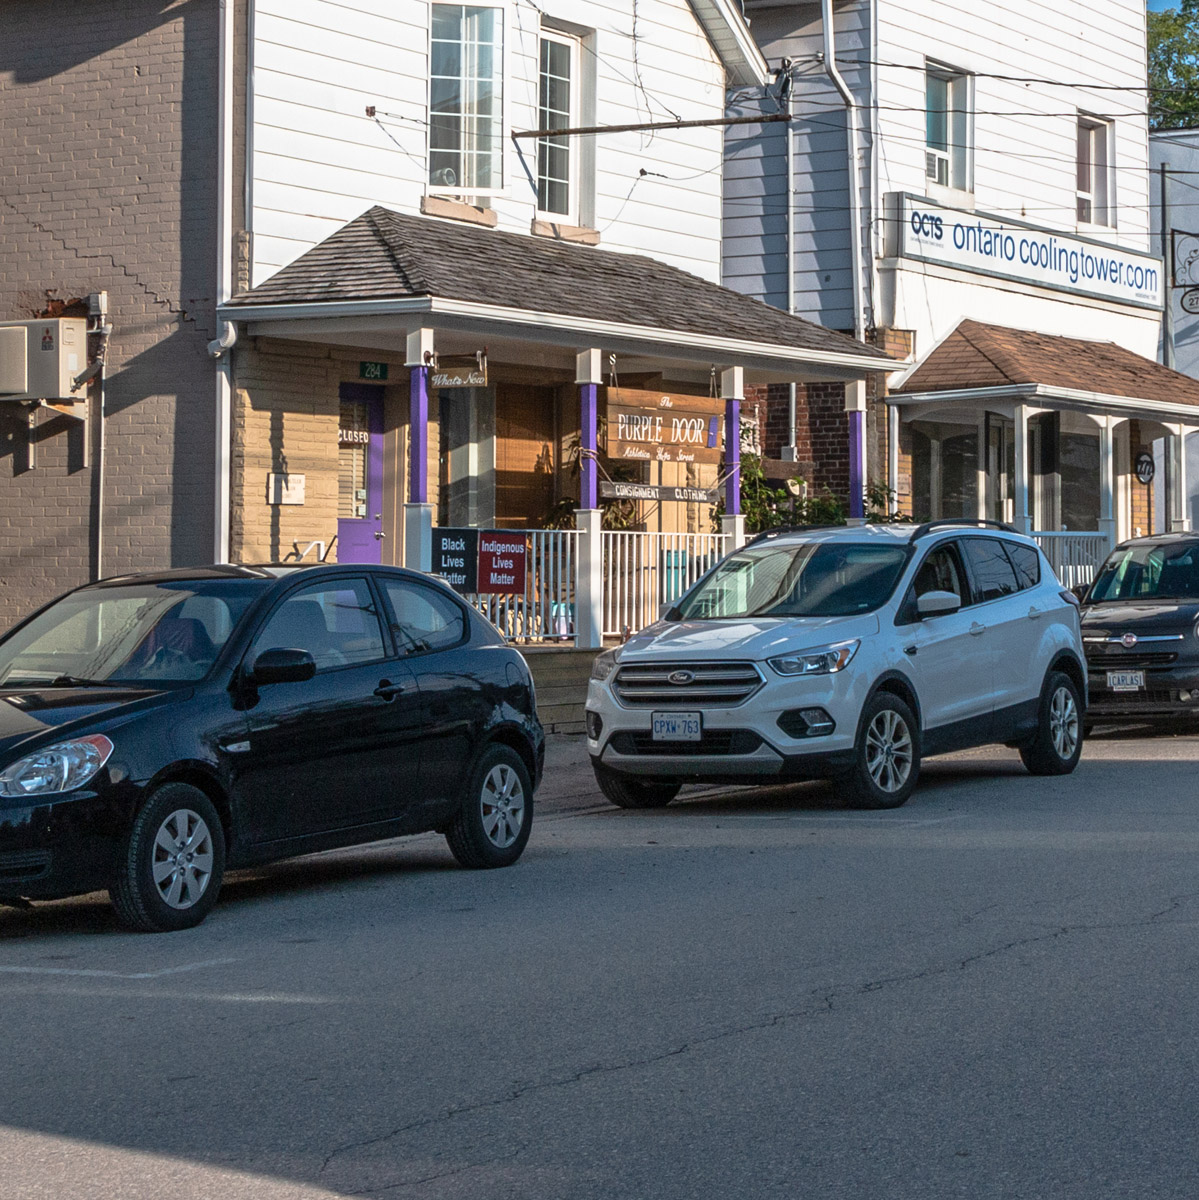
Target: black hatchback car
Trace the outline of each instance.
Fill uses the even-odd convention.
[[[507,866],[520,857],[531,831],[533,796],[544,766],[544,741],[527,664],[496,630],[441,582],[403,569],[354,566],[220,566],[112,578],[65,594],[0,638],[0,898],[55,898],[107,887],[121,921],[134,928],[163,932],[197,925],[215,904],[225,868],[429,830],[443,832],[458,863],[475,868]]]
[[[1136,539],[1122,543],[1113,550],[1082,597],[1082,631],[1089,678],[1088,724],[1107,717],[1122,718],[1199,714],[1199,533],[1176,533]]]

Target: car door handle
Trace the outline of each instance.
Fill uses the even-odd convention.
[[[403,692],[406,686],[404,683],[393,683],[385,678],[374,691],[373,694],[386,702],[390,702],[397,695]]]
[[[914,657],[918,652],[918,647],[915,645],[910,645],[903,648],[903,651],[906,655]]]
[[[969,629],[970,634],[977,637],[985,632],[986,626],[977,622],[974,622]]]

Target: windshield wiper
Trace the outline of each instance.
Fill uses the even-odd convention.
[[[42,683],[41,686],[54,687],[83,687],[87,686],[112,687],[121,685],[110,680],[105,680],[74,676],[69,674],[60,674],[50,681]]]

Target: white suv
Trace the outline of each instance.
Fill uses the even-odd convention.
[[[587,702],[587,745],[604,796],[623,808],[667,805],[685,782],[759,783],[832,777],[843,800],[855,807],[888,808],[903,804],[916,786],[922,756],[998,741],[1017,748],[1029,772],[1047,775],[1070,773],[1079,761],[1087,684],[1077,599],[1060,585],[1035,542],[992,522],[938,521],[933,523],[782,531],[762,535],[721,561],[650,627],[595,659]]]

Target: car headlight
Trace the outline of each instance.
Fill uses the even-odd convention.
[[[611,675],[619,661],[623,647],[617,647],[600,653],[593,661],[590,678],[597,681],[604,681]]]
[[[807,675],[825,675],[839,672],[850,662],[859,646],[861,641],[856,640],[832,646],[815,649],[769,659],[768,663],[775,671],[784,676]]]
[[[106,763],[113,750],[113,743],[102,735],[92,735],[54,745],[25,756],[0,771],[0,797],[15,798],[39,796],[72,791],[86,784]]]

